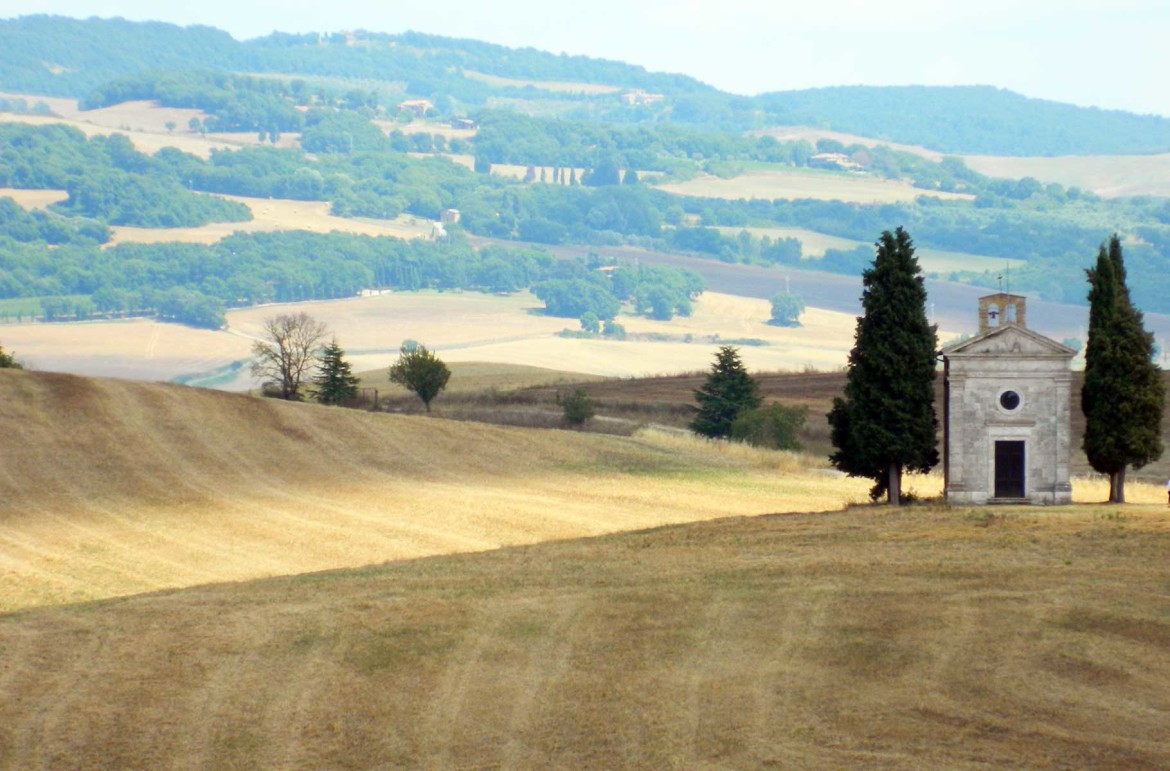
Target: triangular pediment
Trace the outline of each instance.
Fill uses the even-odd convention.
[[[949,357],[976,356],[1030,356],[1071,358],[1077,354],[1075,350],[1049,338],[1026,328],[1013,325],[1004,325],[970,339],[964,340],[943,348],[942,353]]]

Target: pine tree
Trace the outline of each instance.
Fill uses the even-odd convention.
[[[1101,244],[1095,268],[1085,270],[1089,284],[1090,317],[1081,403],[1087,421],[1082,447],[1092,468],[1110,476],[1110,502],[1123,503],[1126,468],[1130,465],[1137,469],[1159,458],[1163,451],[1161,428],[1165,394],[1160,370],[1153,362],[1153,335],[1144,329],[1142,313],[1131,303],[1120,240],[1115,234],[1107,245]]]
[[[356,396],[360,379],[352,374],[351,364],[344,359],[344,352],[335,339],[321,351],[317,374],[313,380],[315,387],[313,391],[318,402],[330,405],[340,405]]]
[[[733,422],[741,413],[758,408],[762,402],[756,381],[748,373],[741,361],[736,348],[732,346],[721,346],[718,351],[714,362],[704,384],[694,392],[698,406],[693,408],[697,414],[690,424],[691,431],[712,438],[729,436]]]
[[[857,319],[854,348],[850,351],[844,398],[836,397],[828,417],[835,452],[829,457],[834,466],[849,475],[874,479],[871,497],[876,500],[884,493],[892,505],[901,504],[901,475],[905,470],[925,472],[938,463],[937,436],[938,421],[934,410],[933,395],[937,350],[935,327],[928,323],[925,311],[926,291],[910,236],[900,227],[893,233],[884,231],[877,243],[877,253],[871,267],[863,271],[863,315]]]

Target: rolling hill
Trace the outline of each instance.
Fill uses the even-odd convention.
[[[824,473],[823,462],[704,443],[674,435],[617,437],[561,431],[537,431],[293,404],[186,387],[3,369],[0,373],[0,416],[5,454],[0,473],[0,612],[42,604],[81,601],[212,582],[233,581],[587,535],[753,512],[837,508],[864,495],[864,485]]]
[[[299,35],[279,33],[243,42],[211,27],[93,18],[81,20],[41,15],[32,15],[0,20],[0,46],[6,53],[0,65],[0,89],[54,96],[84,97],[113,80],[146,72],[175,71],[257,73],[306,78],[331,78],[405,97],[441,97],[472,111],[484,108],[491,100],[541,106],[541,111],[570,112],[587,104],[600,117],[620,109],[620,90],[639,89],[665,95],[661,116],[673,121],[741,131],[771,125],[813,125],[951,153],[1026,155],[1150,153],[1170,151],[1170,118],[1078,107],[1034,98],[987,86],[941,87],[840,87],[769,93],[750,98],[726,93],[684,75],[652,72],[634,64],[493,45],[485,42],[414,33],[388,34],[370,31]],[[565,84],[579,83],[581,99],[563,100]]]
[[[0,420],[6,449],[0,479],[0,594],[11,611],[0,615],[0,767],[762,767],[766,766],[1135,768],[1170,764],[1164,717],[1170,706],[1170,628],[1164,601],[1170,531],[1159,487],[1131,487],[1136,506],[1048,509],[856,508],[836,513],[746,517],[742,513],[833,506],[848,496],[840,481],[790,458],[660,437],[625,439],[358,413],[174,387],[0,371]],[[43,607],[103,595],[106,601]]]

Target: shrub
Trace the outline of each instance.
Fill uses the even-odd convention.
[[[730,437],[734,440],[765,448],[796,451],[801,448],[796,436],[805,423],[808,408],[801,406],[787,407],[777,402],[767,406],[743,412],[736,417],[731,426]]]
[[[583,388],[576,388],[569,395],[561,397],[558,393],[558,399],[562,407],[564,420],[570,427],[580,428],[595,415],[592,399],[588,395]]]

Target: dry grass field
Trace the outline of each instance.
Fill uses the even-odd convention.
[[[687,181],[657,185],[658,189],[680,195],[734,199],[799,199],[834,200],[863,203],[886,203],[912,200],[927,193],[906,182],[828,172],[775,170],[771,171],[749,171],[728,180],[705,173]],[[967,195],[935,192],[929,192],[932,196],[960,199],[971,198]]]
[[[466,77],[500,87],[510,86],[518,88],[529,86],[537,89],[565,93],[590,94],[590,95],[616,93],[623,89],[618,86],[581,82],[534,80],[509,78],[482,73],[471,70],[464,70],[463,73]]]
[[[16,203],[27,210],[38,209],[45,209],[51,204],[64,201],[68,198],[68,194],[65,190],[42,189],[28,189],[6,188],[0,187],[0,197],[12,198]]]
[[[1140,490],[1152,503],[1045,508],[869,507],[814,514],[860,498],[860,488],[798,458],[663,435],[619,439],[570,432],[524,431],[287,404],[184,388],[0,371],[0,423],[8,452],[0,479],[0,594],[10,612],[0,615],[0,767],[473,767],[712,768],[719,767],[1152,768],[1170,765],[1170,619],[1166,604],[1170,517],[1158,489]],[[107,601],[51,606],[105,596]]]
[[[186,387],[0,370],[0,415],[5,451],[0,483],[0,611],[112,597],[212,582],[233,581],[591,535],[741,514],[831,509],[864,497],[865,485],[827,473],[820,461],[652,432],[631,438],[563,431],[537,431],[288,403]]]
[[[1170,765],[1170,615],[1166,606],[1170,515],[1159,487],[1132,485],[1131,504],[965,509],[926,504],[897,511],[860,504],[866,485],[835,476],[810,459],[652,432],[629,438],[517,429],[281,403],[199,389],[0,370],[0,422],[5,450],[0,487],[0,768],[306,767],[711,768],[719,767],[1152,768]],[[921,495],[937,495],[937,477],[911,481]],[[1101,493],[1078,479],[1077,498]]]
[[[432,221],[408,215],[401,215],[392,220],[343,218],[332,215],[328,201],[306,201],[221,195],[220,197],[243,203],[252,211],[253,219],[247,222],[212,223],[201,227],[183,228],[144,228],[121,226],[112,227],[111,245],[124,242],[153,243],[173,242],[214,243],[235,232],[266,232],[286,230],[300,230],[319,233],[341,232],[372,236],[388,236],[407,239],[430,236],[434,225]]]
[[[449,123],[443,122],[416,119],[406,123],[389,120],[373,120],[372,123],[380,128],[387,136],[396,130],[406,134],[424,133],[443,136],[448,139],[458,138],[467,140],[474,138],[477,132],[475,129],[464,129],[452,128]]]
[[[1076,186],[1106,197],[1143,196],[1170,196],[1170,154],[1154,155],[1114,156],[1001,157],[997,156],[964,156],[965,163],[974,170],[990,176],[1010,178],[1032,177],[1045,182],[1055,182],[1067,186]]]
[[[742,356],[752,370],[836,369],[844,365],[852,340],[855,317],[839,312],[807,309],[801,328],[769,327],[770,306],[767,301],[709,292],[696,301],[693,316],[666,322],[620,316],[633,340],[565,339],[555,333],[580,327],[576,320],[541,315],[541,303],[528,293],[500,296],[477,293],[384,293],[341,300],[253,307],[228,312],[228,330],[216,332],[144,320],[72,323],[13,323],[0,325],[0,342],[34,368],[75,373],[161,380],[207,371],[247,357],[264,319],[279,313],[303,311],[326,323],[341,343],[356,371],[383,369],[393,363],[404,340],[414,339],[439,352],[446,362],[483,362],[522,365],[590,375],[632,377],[707,369],[717,344],[711,337],[718,334],[720,341],[761,340],[767,345],[742,347]],[[230,388],[246,390],[254,385],[244,369]]]
[[[237,335],[145,319],[116,321],[68,323],[28,323],[0,325],[0,341],[7,351],[13,351],[24,364],[32,369],[147,380],[168,380],[181,375],[212,369],[249,356],[251,340]]]

